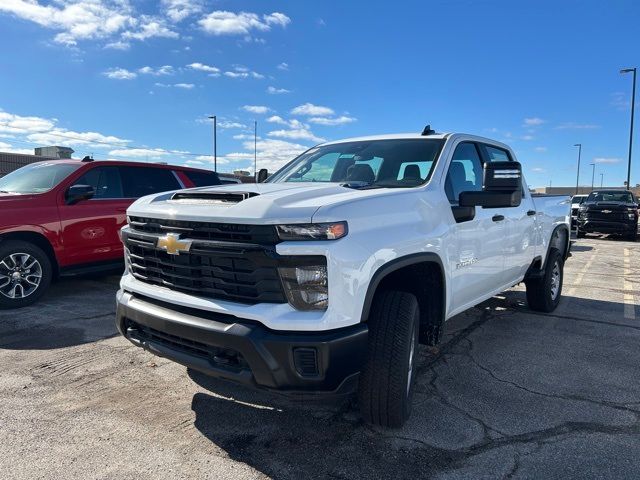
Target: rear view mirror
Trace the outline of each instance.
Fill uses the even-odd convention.
[[[263,183],[268,177],[268,170],[266,169],[260,169],[258,172],[256,180],[257,183]]]
[[[65,199],[68,205],[72,205],[78,203],[79,201],[91,199],[95,194],[95,190],[92,186],[88,185],[73,185],[67,190]]]
[[[522,198],[522,176],[520,163],[509,161],[504,161],[500,162],[488,162],[484,164],[483,171],[483,191],[469,191],[460,193],[459,200],[459,205],[463,207],[481,206],[487,208],[516,207],[520,205]]]

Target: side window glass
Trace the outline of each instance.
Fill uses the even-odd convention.
[[[174,190],[181,188],[173,172],[169,169],[148,167],[120,167],[125,198],[137,198],[156,193]]]
[[[466,191],[480,191],[482,188],[482,163],[476,146],[472,143],[465,142],[458,145],[453,155],[445,181],[445,191],[451,204],[458,204],[460,193]]]
[[[507,151],[500,148],[495,147],[487,145],[483,145],[487,154],[488,159],[490,162],[497,161],[512,161]]]
[[[96,192],[93,199],[110,199],[123,198],[123,191],[119,171],[117,167],[95,167],[87,172],[74,183],[77,185],[89,185],[93,187]]]

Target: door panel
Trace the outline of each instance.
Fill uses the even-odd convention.
[[[448,249],[451,284],[451,293],[450,312],[477,302],[504,284],[504,250],[505,220],[494,220],[500,209],[485,209],[477,206],[475,217],[470,220],[453,224],[452,247]],[[445,182],[445,191],[453,208],[458,204],[459,194],[464,191],[477,191],[482,189],[482,164],[477,146],[470,142],[462,142],[455,148]]]

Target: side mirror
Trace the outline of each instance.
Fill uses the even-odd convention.
[[[488,162],[484,164],[483,173],[483,191],[469,191],[460,193],[459,200],[459,205],[465,207],[480,206],[486,208],[493,208],[516,207],[520,205],[522,198],[522,177],[521,164],[517,162],[507,161],[501,162]]]
[[[268,177],[268,170],[263,168],[259,170],[257,175],[256,182],[259,183],[263,183]]]
[[[67,190],[65,198],[68,205],[72,205],[77,203],[83,200],[88,200],[95,196],[96,191],[92,186],[88,185],[73,185]]]

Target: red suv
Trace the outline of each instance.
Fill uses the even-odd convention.
[[[135,199],[149,194],[191,187],[222,184],[217,174],[210,171],[158,164],[112,161],[91,161],[87,159],[45,161],[28,165],[0,178],[0,308],[22,307],[33,303],[45,293],[54,277],[112,269],[122,266],[123,247],[118,235],[120,229],[126,222],[126,209]]]

